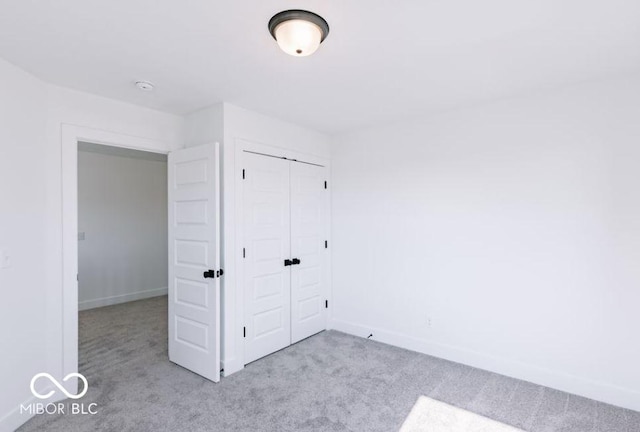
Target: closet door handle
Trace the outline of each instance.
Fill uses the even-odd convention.
[[[288,259],[285,259],[284,262],[284,266],[289,266],[293,265],[293,264],[292,260]]]
[[[292,265],[297,265],[301,263],[301,260],[297,258],[293,258],[291,262],[292,262]]]

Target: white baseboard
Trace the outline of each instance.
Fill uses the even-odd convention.
[[[112,305],[159,296],[167,295],[168,291],[167,287],[147,290],[113,296],[106,297],[95,299],[80,301],[78,305],[79,310],[83,310]]]
[[[596,400],[629,409],[640,411],[640,392],[597,381],[543,368],[509,359],[501,358],[462,348],[433,342],[394,332],[335,319],[332,319],[328,327],[349,334],[365,338],[372,334],[372,340],[478,368],[514,378],[519,379]]]
[[[17,406],[6,414],[0,417],[0,432],[13,432],[29,420],[36,415],[33,413],[20,413],[20,406],[22,405],[26,406],[43,401],[33,396],[30,397]],[[46,400],[46,403],[53,403],[60,402],[66,398],[63,396],[57,394]],[[55,388],[52,387],[46,387],[40,390],[43,393],[47,393]]]

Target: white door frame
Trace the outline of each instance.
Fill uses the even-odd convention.
[[[78,154],[78,142],[84,142],[163,154],[169,153],[171,147],[168,143],[151,139],[104,131],[96,129],[66,124],[61,124],[62,210],[62,283],[62,376],[77,371],[78,365],[78,247],[77,239],[78,225],[78,170],[77,166]],[[70,390],[75,391],[77,387],[77,379],[70,379],[67,384]]]
[[[329,159],[315,155],[279,147],[254,142],[237,137],[234,141],[235,152],[234,187],[234,198],[235,202],[234,221],[242,221],[244,216],[243,203],[243,186],[242,182],[243,158],[243,153],[247,151],[322,165],[327,169],[327,182],[329,180],[327,214],[327,237],[329,244],[329,254],[332,246],[331,232],[330,228],[331,202],[330,196],[331,188],[330,179],[331,175]],[[240,360],[239,369],[243,368],[245,364],[243,327],[245,323],[244,284],[244,264],[242,253],[244,235],[243,230],[243,224],[236,222],[235,227],[235,275],[236,301],[235,310],[237,319],[236,324],[238,328],[233,334],[237,335],[237,354]],[[326,292],[329,305],[326,317],[326,329],[331,321],[332,306],[331,259],[327,260],[325,280],[327,284]]]

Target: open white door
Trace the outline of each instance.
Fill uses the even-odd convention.
[[[169,239],[168,292],[168,335],[169,360],[215,382],[220,380],[220,255],[219,147],[217,143],[173,151],[168,155],[168,235]]]

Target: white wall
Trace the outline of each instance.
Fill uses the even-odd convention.
[[[333,192],[333,326],[337,329],[420,351],[627,407],[640,410],[640,346],[637,342],[640,325],[640,192],[640,81],[633,80],[579,86],[529,98],[507,100],[473,109],[366,130],[337,139],[332,150]]]
[[[225,104],[220,103],[192,113],[185,117],[185,140],[186,146],[191,146],[208,143],[218,142],[222,145],[224,138],[224,108]]]
[[[166,155],[81,143],[78,158],[78,229],[85,237],[78,242],[79,268],[79,307],[82,310],[167,294],[167,170]]]
[[[226,103],[223,103],[187,116],[186,123],[188,131],[186,145],[191,146],[216,141],[221,143],[222,173],[223,246],[222,263],[225,273],[222,283],[222,311],[223,317],[222,364],[226,376],[244,368],[242,336],[243,320],[241,299],[236,286],[235,267],[235,258],[241,251],[241,246],[236,244],[235,236],[235,149],[239,140],[268,145],[326,158],[330,156],[330,139],[327,135]]]
[[[46,163],[45,154],[45,86],[38,80],[0,59],[0,249],[10,257],[10,268],[0,269],[0,346],[2,350],[0,379],[0,430],[14,430],[21,422],[17,414],[20,403],[26,403],[31,397],[29,382],[32,376],[46,368],[46,346],[44,329],[46,325],[46,299],[44,293],[47,284],[45,248]]]

